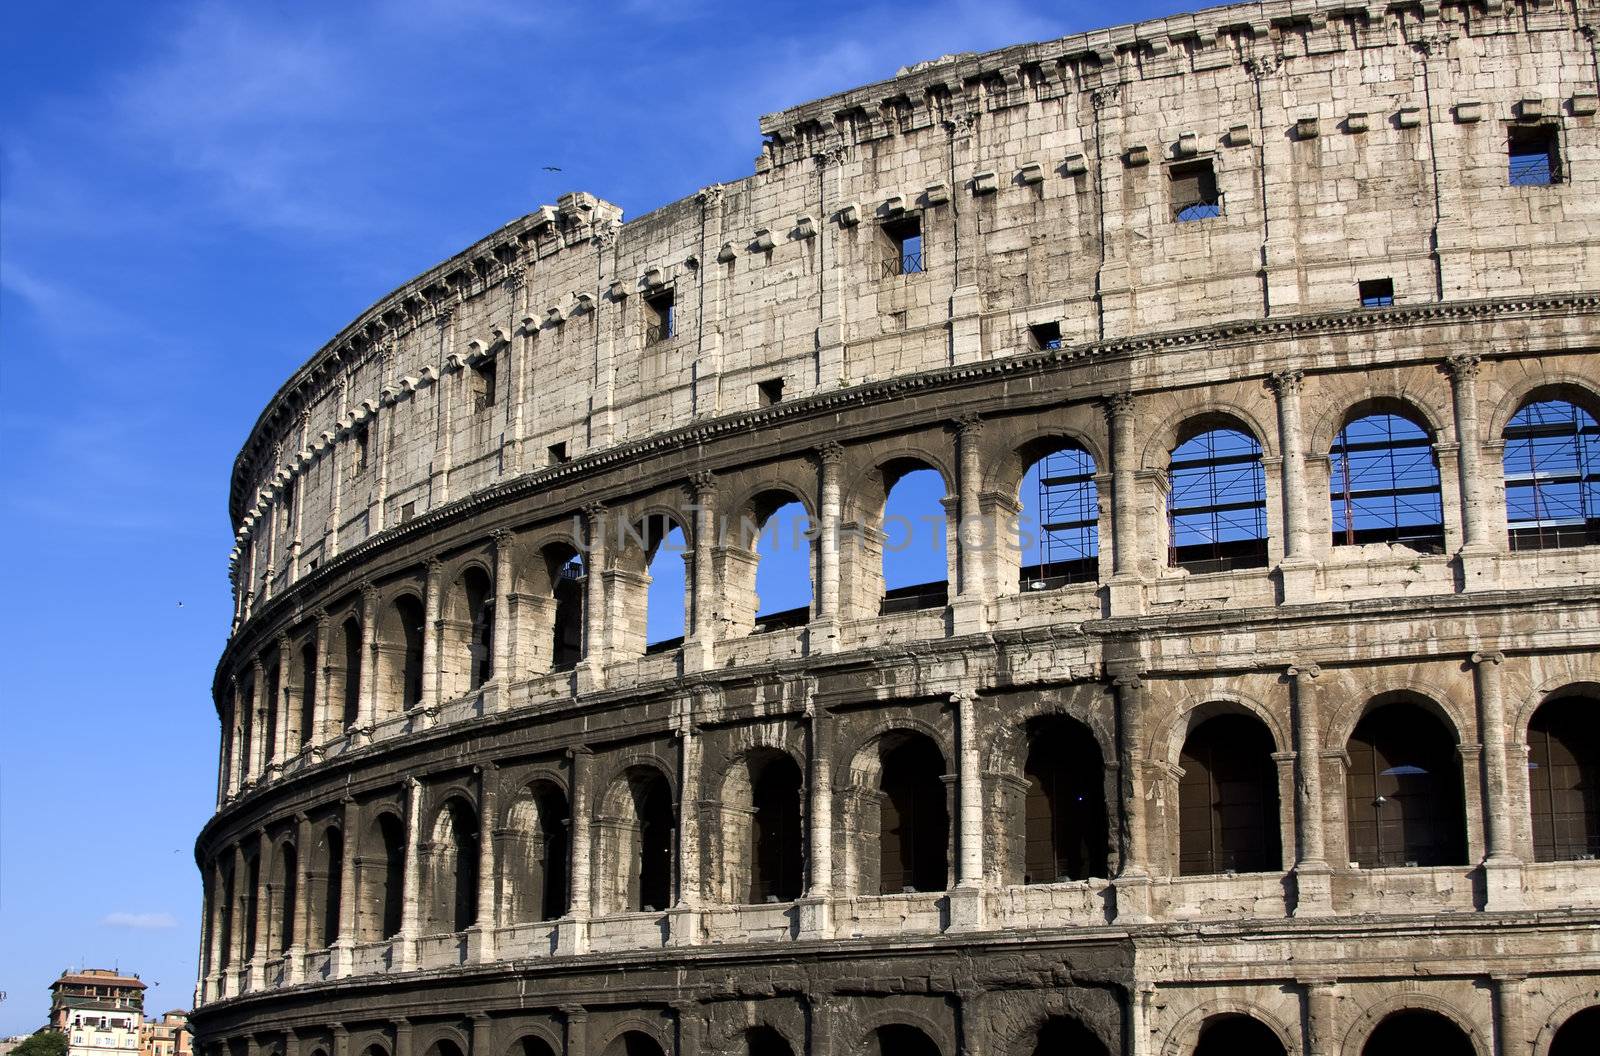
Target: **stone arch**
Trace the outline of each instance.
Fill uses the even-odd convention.
[[[595,825],[600,829],[597,844],[602,913],[664,911],[673,903],[676,886],[677,795],[667,771],[653,758],[645,757],[625,766],[604,788]]]
[[[1497,487],[1487,499],[1497,529],[1504,526],[1507,545],[1514,551],[1594,545],[1600,539],[1600,488],[1594,481],[1595,458],[1600,455],[1600,440],[1589,429],[1600,420],[1600,401],[1589,382],[1564,380],[1535,385],[1522,391],[1520,400],[1508,405],[1504,421],[1482,441],[1491,458],[1498,452]],[[1517,416],[1538,405],[1556,405],[1565,413],[1553,418],[1545,412],[1518,423]]]
[[[880,731],[870,734],[854,755],[849,769],[845,834],[847,842],[847,872],[859,894],[899,894],[902,890],[941,891],[948,888],[953,832],[949,774],[951,756],[946,745],[921,723],[888,721]]]
[[[1194,1051],[1206,1023],[1220,1016],[1244,1016],[1262,1024],[1275,1035],[1287,1054],[1299,1051],[1298,1024],[1293,1030],[1284,1019],[1257,1003],[1221,994],[1187,1011],[1170,1027],[1159,1056],[1187,1056]]]
[[[879,1040],[886,1028],[909,1028],[921,1033],[940,1056],[951,1056],[958,1051],[955,1039],[947,1028],[926,1015],[911,1008],[887,1007],[868,1012],[859,1018],[856,1044],[853,1051],[871,1056],[914,1056],[909,1053],[900,1053],[891,1048],[885,1048]]]
[[[474,925],[479,917],[479,858],[481,827],[475,802],[458,790],[449,789],[441,796],[429,828],[429,841],[422,856],[426,934],[461,932]]]
[[[1595,789],[1600,787],[1600,725],[1595,716],[1600,703],[1600,687],[1589,685],[1586,692],[1560,690],[1549,695],[1518,732],[1527,747],[1528,810],[1534,860],[1540,862],[1580,860],[1600,856],[1600,804],[1596,803]]]
[[[1110,1056],[1121,1049],[1112,1045],[1067,1002],[1056,1000],[1049,1002],[1047,1007],[1017,1028],[1004,1050],[1007,1056],[1060,1056],[1065,1053],[1074,1056]]]
[[[1293,745],[1292,734],[1283,717],[1258,697],[1235,689],[1216,689],[1193,693],[1185,698],[1152,726],[1148,741],[1152,758],[1162,760],[1175,767],[1184,741],[1196,726],[1208,719],[1223,714],[1249,715],[1263,723],[1272,738],[1274,752],[1290,751]]]
[[[1470,1017],[1448,1002],[1429,994],[1414,991],[1394,994],[1379,1000],[1364,1010],[1362,1014],[1346,1031],[1340,1056],[1364,1056],[1363,1049],[1373,1033],[1390,1015],[1411,1011],[1425,1011],[1437,1014],[1461,1030],[1478,1056],[1492,1056],[1492,1044],[1489,1038],[1475,1026]]]
[[[1573,1020],[1580,1016],[1585,1017],[1585,1026],[1590,1018],[1600,1020],[1600,990],[1592,988],[1587,991],[1571,998],[1556,1007],[1544,1020],[1532,1042],[1532,1056],[1568,1056],[1556,1047],[1556,1038]],[[1574,1055],[1587,1050],[1573,1049]]]
[[[398,716],[420,705],[424,694],[422,667],[426,645],[425,608],[420,592],[408,586],[393,593],[379,604],[376,639],[378,663],[376,673],[379,679],[376,720]]]
[[[1499,398],[1485,408],[1481,424],[1481,439],[1492,442],[1502,437],[1512,417],[1527,404],[1549,399],[1565,400],[1574,403],[1600,421],[1600,388],[1593,379],[1578,372],[1546,367],[1542,360],[1523,361],[1518,365],[1537,364],[1538,373],[1531,377],[1525,376],[1508,385],[1504,376],[1496,376],[1496,387],[1501,390]]]
[[[290,734],[286,738],[286,752],[290,755],[296,754],[315,742],[323,740],[328,733],[317,726],[323,703],[320,699],[320,648],[315,622],[310,626],[291,638],[291,662],[289,666],[289,684],[285,688],[290,707]]]
[[[446,590],[439,633],[441,700],[455,699],[477,690],[493,678],[495,625],[499,615],[496,611],[496,584],[492,563],[473,555],[461,563]]]
[[[344,833],[340,822],[330,819],[315,827],[313,847],[308,848],[307,875],[309,889],[303,894],[308,902],[306,947],[313,950],[328,947],[339,937],[343,891],[344,853]]]
[[[1431,713],[1449,729],[1457,744],[1468,743],[1477,736],[1474,706],[1459,702],[1452,696],[1441,692],[1437,684],[1429,685],[1413,678],[1385,678],[1364,683],[1342,698],[1335,707],[1324,713],[1325,744],[1330,746],[1346,743],[1356,727],[1365,716],[1387,701],[1402,699],[1410,700]],[[1465,691],[1470,685],[1463,676],[1462,687]],[[1324,700],[1330,696],[1324,691]]]
[[[414,1051],[421,1053],[425,1056],[469,1056],[471,1050],[470,1039],[464,1031],[452,1025],[439,1023],[418,1031],[418,1035],[413,1042]]]
[[[1467,860],[1466,780],[1457,751],[1463,740],[1461,733],[1421,696],[1408,691],[1386,693],[1371,699],[1343,743],[1348,761],[1345,776],[1345,828],[1348,858],[1370,868],[1415,862],[1419,865],[1465,865]],[[1382,833],[1398,824],[1403,839],[1400,847],[1382,845]]]
[[[1385,380],[1364,380],[1357,392],[1350,392],[1341,385],[1341,391],[1329,393],[1318,401],[1318,408],[1304,432],[1302,450],[1310,457],[1316,457],[1326,453],[1333,445],[1339,431],[1350,421],[1372,414],[1393,414],[1411,421],[1422,429],[1435,445],[1454,441],[1454,427],[1450,405],[1438,406],[1434,401],[1442,395],[1445,402],[1451,398],[1447,386],[1442,393],[1420,393],[1402,385],[1393,384]]]
[[[1266,460],[1271,446],[1259,424],[1230,410],[1205,410],[1180,420],[1170,432],[1172,442],[1161,465],[1153,469],[1165,482],[1165,500],[1161,521],[1168,566],[1198,574],[1266,565],[1272,538],[1279,529],[1267,488]]]
[[[1257,711],[1232,699],[1206,701],[1186,709],[1181,727],[1185,732],[1174,762],[1177,775],[1176,816],[1177,870],[1180,875],[1213,875],[1228,872],[1275,872],[1283,867],[1283,812],[1275,754],[1281,750],[1277,731]]]
[[[557,1056],[564,1051],[564,1040],[554,1031],[541,1024],[527,1023],[520,1026],[518,1036],[502,1049],[502,1056]]]
[[[1252,436],[1261,447],[1263,460],[1279,457],[1275,424],[1268,418],[1236,401],[1221,398],[1212,392],[1192,402],[1187,398],[1161,402],[1176,403],[1163,418],[1153,421],[1146,419],[1145,443],[1139,453],[1138,466],[1144,471],[1165,472],[1172,451],[1186,441],[1210,429],[1233,428]]]
[[[612,611],[622,618],[611,630],[613,646],[620,656],[633,656],[676,646],[687,636],[693,609],[691,564],[694,545],[690,527],[685,523],[682,512],[658,503],[650,503],[629,522],[619,522],[617,533],[609,542],[615,548],[608,554],[613,570],[607,583],[617,594]],[[676,611],[680,615],[672,627],[663,627],[663,612]],[[669,542],[676,532],[681,542]]]
[[[740,1034],[745,1044],[739,1056],[793,1056],[800,1051],[782,1031],[768,1023],[758,1023],[746,1027]]]
[[[843,579],[850,587],[851,597],[846,609],[857,616],[944,607],[956,569],[952,504],[954,476],[943,460],[921,449],[899,446],[895,453],[875,458],[872,468],[858,475],[844,491],[842,519],[851,528],[840,554]],[[916,474],[935,474],[943,493],[936,500],[922,502],[909,512],[889,512],[897,493],[904,502],[914,501],[910,491],[897,489]],[[917,560],[919,552],[931,547],[936,533],[943,561]],[[937,527],[926,527],[930,518]]]
[[[792,901],[803,893],[805,848],[804,801],[806,785],[804,763],[790,750],[781,746],[757,745],[740,750],[721,774],[717,804],[721,823],[714,827],[721,844],[719,884],[723,902],[730,904],[754,904]]]
[[[357,860],[357,939],[361,942],[375,942],[392,937],[399,932],[403,899],[406,829],[404,820],[398,810],[385,806],[373,812],[363,828],[361,850]]]
[[[1514,685],[1510,672],[1506,673],[1504,689],[1509,723],[1513,737],[1518,743],[1525,743],[1529,723],[1539,707],[1549,700],[1568,695],[1600,697],[1600,668],[1591,672],[1576,670],[1563,671],[1545,678],[1536,686],[1520,681]]]
[[[673,1051],[671,1035],[667,1024],[635,1014],[629,1015],[602,1036],[597,1047],[602,1056],[665,1056]]]
[[[1022,811],[1005,812],[1005,816],[1022,818],[1020,863],[1012,851],[1008,881],[1035,885],[1112,876],[1111,852],[1114,829],[1115,780],[1108,780],[1105,750],[1091,728],[1081,721],[1061,713],[1033,717],[1023,723],[1020,768]]]
[[[268,883],[268,933],[266,946],[269,957],[281,956],[298,941],[303,943],[304,937],[295,934],[296,907],[303,894],[299,889],[299,849],[292,833],[285,833],[272,842],[272,861]]]
[[[335,729],[331,733],[336,736],[357,725],[361,717],[361,687],[363,667],[369,660],[364,654],[362,620],[359,612],[349,612],[339,618],[332,655],[325,659],[329,669],[327,710],[331,716],[337,716]]]
[[[502,922],[515,923],[549,920],[565,915],[569,907],[568,876],[572,819],[565,784],[542,770],[521,783],[518,793],[505,808],[499,858],[501,875]]]
[[[721,536],[713,550],[714,570],[722,585],[722,612],[728,635],[735,636],[807,623],[815,600],[816,553],[815,540],[817,519],[809,488],[798,488],[781,478],[764,480],[741,489],[740,497],[726,505]],[[759,588],[763,579],[761,550],[765,546],[770,553],[774,545],[795,552],[805,549],[805,571],[802,578],[797,559],[769,565],[768,572],[782,571],[781,583],[768,584],[767,596],[762,598]],[[770,524],[774,515],[791,504],[799,504],[811,529],[800,538],[792,525],[787,530]],[[804,607],[787,604],[804,595]]]
[[[1315,435],[1311,456],[1328,458],[1328,520],[1332,546],[1352,546],[1370,543],[1398,543],[1423,552],[1443,553],[1446,537],[1443,466],[1437,450],[1444,432],[1429,408],[1408,397],[1383,394],[1369,396],[1348,406],[1342,415],[1329,420],[1334,432],[1329,436]],[[1408,435],[1408,427],[1421,436]]]
[[[1016,515],[1015,534],[1004,540],[1011,545],[993,545],[996,588],[1004,594],[1099,579],[1100,527],[1105,499],[1097,479],[1109,464],[1079,433],[1039,427],[1016,441],[994,473],[993,493],[1006,497]],[[1029,494],[1023,492],[1031,477],[1038,482]]]
[[[507,596],[509,611],[501,617],[508,622],[510,653],[520,674],[571,670],[585,652],[586,576],[591,572],[586,545],[574,525],[576,517],[556,526],[518,537],[513,553],[513,576]]]

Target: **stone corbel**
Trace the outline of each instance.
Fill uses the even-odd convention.
[[[984,195],[995,193],[998,189],[998,178],[995,170],[986,170],[974,173],[971,185],[973,195]]]
[[[641,277],[640,284],[642,288],[650,290],[658,289],[666,283],[670,277],[662,268],[652,267],[646,270]]]
[[[729,263],[736,259],[736,252],[733,242],[723,242],[716,259],[720,263]]]
[[[1229,129],[1226,135],[1226,141],[1229,146],[1236,147],[1249,146],[1253,140],[1253,135],[1250,126],[1246,124],[1233,124]]]
[[[566,322],[568,313],[565,307],[560,305],[555,305],[547,309],[545,319],[545,325],[555,327],[561,326]]]
[[[1519,121],[1534,121],[1549,116],[1545,101],[1541,98],[1530,97],[1519,100],[1515,105],[1516,116]]]
[[[1083,153],[1074,153],[1066,156],[1062,165],[1062,171],[1065,176],[1072,177],[1086,174],[1088,170],[1087,159]]]
[[[626,284],[621,279],[611,281],[607,289],[606,296],[614,303],[619,303],[625,300],[629,295],[629,291]]]
[[[761,253],[769,253],[775,249],[775,240],[770,229],[762,228],[756,231],[751,244],[753,251]]]
[[[1317,114],[1306,114],[1296,116],[1293,129],[1295,138],[1302,141],[1318,138],[1320,134],[1320,122]]]
[[[1370,127],[1370,119],[1368,113],[1360,111],[1352,111],[1347,116],[1344,122],[1344,131],[1348,134],[1358,134],[1367,132]]]
[[[879,212],[885,218],[892,218],[902,214],[907,211],[909,204],[905,196],[896,193],[887,195],[881,206]]]
[[[946,204],[950,201],[950,193],[948,185],[943,180],[927,185],[924,191],[923,200],[926,205],[931,206]]]
[[[1570,111],[1575,116],[1593,116],[1600,108],[1600,93],[1590,92],[1583,92],[1572,95],[1570,102]]]
[[[793,237],[798,240],[809,240],[815,237],[817,233],[816,223],[811,215],[801,215],[796,217],[793,233]]]
[[[1021,184],[1031,186],[1041,184],[1045,178],[1043,166],[1035,161],[1030,161],[1023,164],[1018,170],[1017,179]]]
[[[861,213],[859,203],[851,202],[841,206],[835,215],[836,222],[842,227],[853,227],[861,224]],[[731,243],[724,246],[725,251],[731,247]]]
[[[453,352],[445,357],[443,365],[443,371],[452,373],[463,369],[466,365],[466,356],[461,353]]]
[[[1179,134],[1174,144],[1172,153],[1174,158],[1185,158],[1194,157],[1198,152],[1198,137],[1194,132],[1184,131]]]
[[[594,300],[593,295],[587,292],[574,291],[573,296],[573,306],[571,311],[572,315],[584,314],[594,310]]]
[[[1418,128],[1422,123],[1422,113],[1419,107],[1405,107],[1398,110],[1395,116],[1396,126],[1403,129]]]
[[[391,406],[399,401],[401,395],[401,391],[397,384],[387,385],[382,388],[380,392],[380,399],[385,406]]]
[[[544,205],[536,209],[531,215],[531,230],[537,233],[545,229],[553,227],[557,221],[557,213],[555,207]]]
[[[414,392],[421,386],[421,382],[416,376],[402,376],[399,380],[399,386],[403,392]]]
[[[1148,165],[1150,160],[1150,154],[1148,146],[1143,144],[1135,144],[1128,147],[1123,154],[1123,162],[1126,167],[1140,167]]]
[[[419,372],[417,383],[417,387],[420,388],[433,383],[437,381],[439,376],[437,370],[431,365],[423,367]]]
[[[1476,100],[1468,100],[1457,103],[1454,107],[1454,116],[1457,123],[1464,124],[1476,123],[1481,121],[1483,113],[1483,104]]]

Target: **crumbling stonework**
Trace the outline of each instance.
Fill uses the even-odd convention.
[[[1594,3],[1243,5],[917,66],[897,78],[766,117],[756,173],[623,225],[619,208],[580,193],[519,219],[376,303],[291,377],[254,427],[234,472],[236,623],[213,686],[223,730],[217,812],[196,845],[208,898],[195,1026],[205,1056],[429,1056],[660,1053],[1169,1053],[1261,1050],[1337,1056],[1387,1052],[1399,1036],[1489,1056],[1561,1056],[1593,1045],[1600,984],[1600,817],[1592,802],[1600,683],[1600,509],[1556,522],[1519,506],[1528,407],[1572,407],[1574,451],[1600,412],[1600,148]],[[1014,517],[1029,466],[1065,444],[1088,461],[1094,538],[1082,575],[1054,577],[985,531]],[[1372,414],[1415,427],[1437,520],[1359,536],[1351,519],[1346,427]],[[908,604],[891,604],[882,573],[885,495],[909,468],[935,469],[947,484],[948,583]],[[1260,482],[1244,507],[1261,525],[1192,553],[1174,451],[1218,428],[1255,446],[1225,462]],[[811,605],[795,614],[761,610],[755,531],[791,500],[810,516]],[[687,539],[684,639],[646,645],[651,558],[668,526]],[[1507,174],[1532,143],[1548,144],[1543,182]],[[1589,806],[1556,807],[1561,780],[1589,789]]]

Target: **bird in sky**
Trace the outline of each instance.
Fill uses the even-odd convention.
[[[547,165],[543,167],[544,171],[551,172],[559,172],[564,171],[559,167]]]

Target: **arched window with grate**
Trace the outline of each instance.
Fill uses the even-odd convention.
[[[1504,432],[1504,476],[1509,543],[1512,550],[1538,550],[1600,543],[1600,427],[1593,416],[1575,403],[1559,398],[1526,402],[1511,419]]]
[[[1330,493],[1332,512],[1332,542],[1336,547],[1377,543],[1399,543],[1426,553],[1443,553],[1444,536],[1439,473],[1431,436],[1415,422],[1394,413],[1375,413],[1351,419],[1341,429],[1330,452]]]
[[[1169,465],[1170,564],[1198,574],[1264,566],[1267,561],[1267,538],[1265,484],[1261,446],[1254,436],[1237,428],[1222,427],[1205,430],[1183,442],[1173,451]]]
[[[1045,590],[1072,583],[1095,581],[1098,577],[1098,490],[1095,480],[1096,466],[1093,456],[1077,444],[1066,444],[1043,455],[1027,469],[1019,489],[1019,525],[1022,547],[1020,582],[1021,590]]]
[[[1528,732],[1528,760],[1531,815],[1535,861],[1592,860],[1600,856],[1600,721],[1597,717],[1597,702],[1590,698],[1571,696],[1546,701],[1539,707],[1530,721]]]

